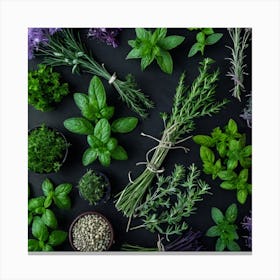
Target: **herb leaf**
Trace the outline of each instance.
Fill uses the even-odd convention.
[[[48,235],[48,230],[46,226],[43,221],[42,221],[40,217],[36,216],[33,218],[32,229],[32,233],[34,237],[35,237],[40,241],[45,241],[48,239],[49,233]]]
[[[127,133],[132,131],[133,130],[134,130],[138,123],[138,119],[134,117],[123,117],[125,118],[120,118],[114,121],[111,126],[112,131],[116,133]]]
[[[51,232],[49,237],[48,244],[52,246],[57,246],[61,244],[66,240],[67,236],[67,232],[60,230],[55,230]]]

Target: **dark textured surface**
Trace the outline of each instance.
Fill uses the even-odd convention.
[[[57,129],[64,133],[71,145],[66,162],[58,173],[45,175],[28,172],[28,179],[31,186],[31,196],[42,195],[41,184],[46,177],[52,180],[55,185],[68,182],[75,186],[83,174],[90,168],[103,172],[109,177],[112,189],[112,198],[105,204],[101,204],[93,207],[79,197],[76,187],[71,193],[72,205],[71,210],[60,210],[55,207],[53,209],[57,216],[60,229],[68,231],[71,223],[76,216],[86,211],[97,211],[105,215],[112,223],[115,233],[115,243],[110,250],[119,250],[122,243],[126,242],[149,247],[154,247],[157,239],[157,235],[143,229],[125,232],[127,221],[114,206],[114,196],[122,190],[128,182],[127,172],[131,170],[133,179],[144,167],[136,167],[135,162],[144,161],[146,152],[157,144],[151,140],[143,137],[139,133],[144,132],[158,138],[163,128],[162,122],[159,116],[159,112],[170,112],[175,91],[181,72],[186,71],[186,84],[190,85],[198,73],[198,64],[202,59],[200,52],[191,58],[187,57],[188,52],[195,40],[195,31],[191,32],[185,29],[168,29],[168,35],[182,35],[186,37],[185,41],[178,47],[170,51],[174,65],[173,74],[169,75],[162,72],[155,62],[142,73],[140,67],[140,60],[124,60],[131,48],[126,41],[136,38],[134,29],[123,29],[119,37],[120,45],[117,49],[95,40],[88,40],[85,35],[88,29],[80,29],[84,41],[99,63],[104,63],[110,73],[115,72],[121,80],[130,72],[134,75],[139,86],[155,103],[156,107],[150,111],[149,119],[141,120],[135,130],[129,134],[117,135],[120,144],[127,150],[129,157],[128,161],[112,161],[110,167],[104,168],[97,161],[87,167],[83,166],[81,162],[82,155],[87,146],[85,136],[74,134],[66,130],[63,125],[63,121],[70,117],[80,116],[80,113],[73,100],[73,93],[78,92],[86,93],[91,78],[90,74],[73,75],[70,68],[57,66],[56,71],[61,73],[64,81],[69,83],[70,92],[57,107],[54,111],[44,113],[37,111],[29,105],[29,116],[28,127],[32,128],[44,122],[49,126]],[[225,126],[231,117],[237,122],[240,133],[246,133],[247,139],[247,144],[251,144],[251,130],[247,128],[245,121],[239,117],[246,103],[245,95],[251,93],[251,46],[246,50],[248,70],[249,76],[245,78],[246,93],[242,96],[242,103],[232,97],[229,91],[233,86],[232,81],[225,75],[229,67],[229,63],[225,58],[230,56],[230,51],[224,45],[230,45],[231,41],[226,29],[214,29],[225,34],[217,44],[210,46],[206,46],[204,57],[212,57],[216,62],[213,67],[219,67],[221,73],[217,89],[217,99],[229,98],[230,102],[220,113],[212,117],[201,118],[196,121],[196,128],[192,135],[203,134],[208,134],[217,126]],[[242,250],[248,250],[241,236],[246,235],[240,224],[244,216],[249,214],[251,207],[251,195],[243,206],[236,201],[236,191],[226,191],[219,187],[220,182],[217,178],[214,182],[211,177],[202,173],[201,178],[208,182],[211,187],[212,195],[205,195],[203,201],[197,203],[197,212],[188,219],[189,226],[196,230],[200,230],[204,235],[207,229],[214,224],[211,218],[211,207],[215,206],[224,211],[232,203],[236,203],[238,207],[238,216],[237,223],[239,227],[238,233],[240,237],[238,242]],[[191,150],[187,155],[181,150],[171,150],[163,164],[167,175],[173,170],[175,162],[188,166],[193,162],[201,169],[202,165],[199,155],[199,146],[189,139],[185,144]],[[115,118],[123,116],[138,116],[132,112],[121,102],[115,89],[102,79],[107,93],[107,104],[115,106]],[[202,242],[206,251],[215,251],[215,238],[202,237]],[[68,251],[72,250],[68,240],[56,250]],[[29,62],[29,69],[35,69],[40,60],[36,58]],[[140,222],[132,221],[136,225]]]

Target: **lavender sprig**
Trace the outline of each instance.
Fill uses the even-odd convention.
[[[232,89],[233,94],[231,94],[241,102],[241,93],[245,91],[244,84],[244,75],[249,75],[244,71],[247,66],[244,62],[245,56],[245,50],[248,46],[248,41],[251,33],[251,29],[247,28],[244,29],[244,33],[242,36],[242,28],[229,28],[228,31],[232,40],[233,47],[227,46],[231,51],[231,58],[227,58],[230,62],[230,69],[227,75],[232,79],[234,83],[234,87]]]
[[[247,247],[251,249],[252,247],[252,217],[250,212],[250,216],[245,216],[242,223],[241,223],[243,228],[247,230],[248,231],[248,235],[247,236],[243,236],[244,240],[245,238],[245,243]]]
[[[250,129],[252,126],[252,97],[250,93],[246,106],[243,111],[243,113],[239,116],[242,118],[247,122],[247,125]]]
[[[99,40],[102,42],[106,43],[107,45],[111,45],[115,48],[118,47],[119,44],[117,40],[117,37],[122,29],[120,28],[90,28],[87,36],[90,38],[94,38]]]

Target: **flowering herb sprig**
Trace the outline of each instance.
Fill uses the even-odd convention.
[[[251,212],[249,216],[245,216],[241,224],[244,229],[247,230],[248,233],[247,236],[243,236],[244,240],[245,238],[245,243],[247,247],[251,249],[252,247],[252,219]]]
[[[82,70],[105,79],[108,80],[109,84],[113,85],[119,94],[122,101],[126,103],[129,108],[138,114],[143,118],[147,117],[147,110],[153,107],[153,102],[136,87],[137,86],[132,75],[127,75],[126,80],[122,81],[117,78],[116,73],[112,75],[107,71],[103,64],[99,64],[84,48],[79,37],[76,39],[71,29],[63,29],[58,36],[50,36],[48,45],[42,45],[40,51],[44,58],[42,63],[51,66],[68,66],[72,67],[72,73],[78,73]]]
[[[248,127],[251,128],[252,126],[252,95],[250,95],[252,94],[248,95],[248,98],[246,106],[243,110],[243,113],[239,116],[242,118],[246,121]]]
[[[87,36],[90,38],[92,38],[100,40],[100,41],[112,46],[115,48],[118,47],[119,43],[117,39],[117,37],[122,29],[120,28],[89,28]]]
[[[59,28],[28,28],[28,58],[29,60],[33,58],[34,58],[34,51],[38,51],[39,49],[39,45],[41,44],[45,45],[48,44],[49,40],[50,35],[51,36],[58,31],[60,31],[63,29]]]
[[[130,182],[119,195],[118,199],[116,203],[116,208],[126,216],[130,218],[134,215],[136,208],[140,206],[147,190],[150,186],[156,174],[162,172],[161,166],[170,149],[179,148],[175,146],[185,140],[183,137],[194,129],[195,125],[194,120],[199,117],[208,116],[218,113],[228,100],[218,101],[215,100],[215,93],[216,83],[218,79],[218,71],[209,74],[210,65],[214,62],[209,58],[205,58],[200,64],[198,77],[194,81],[190,89],[187,90],[184,83],[185,79],[185,73],[181,75],[174,99],[172,111],[170,115],[166,113],[162,114],[165,128],[162,134],[161,140],[155,139],[160,143],[146,154],[145,170],[134,180]],[[153,151],[153,156],[149,160],[149,154]],[[141,135],[148,136],[143,134]]]
[[[248,66],[243,62],[246,56],[245,51],[248,46],[248,42],[251,33],[251,29],[247,28],[244,29],[244,32],[242,32],[242,28],[229,28],[228,31],[232,40],[233,47],[227,46],[231,51],[231,57],[227,58],[230,62],[230,69],[227,75],[233,80],[234,86],[231,91],[234,92],[231,94],[241,102],[241,94],[245,91],[244,84],[244,75],[248,75],[247,74],[244,69]]]

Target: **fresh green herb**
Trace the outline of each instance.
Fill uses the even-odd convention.
[[[47,227],[43,221],[43,219],[37,216],[35,216],[32,225],[32,235],[37,239],[29,239],[28,242],[28,251],[53,251],[53,247],[57,246],[63,243],[66,239],[68,234],[64,231],[60,230],[53,230],[50,234]]]
[[[166,37],[167,33],[167,28],[156,28],[154,32],[149,31],[143,28],[135,28],[136,40],[129,40],[128,43],[133,49],[129,53],[125,59],[141,59],[141,70],[144,71],[148,65],[149,65],[155,60],[164,73],[171,74],[173,70],[173,61],[169,51],[170,50],[178,46],[183,42],[185,38],[181,36],[174,35]]]
[[[28,201],[28,225],[32,225],[32,235],[37,239],[28,239],[28,251],[53,251],[53,247],[59,245],[64,242],[67,236],[67,232],[61,230],[57,230],[58,226],[58,222],[56,217],[54,213],[51,209],[47,209],[51,206],[52,199],[58,207],[64,209],[68,209],[71,207],[71,203],[70,199],[68,195],[72,188],[72,186],[67,183],[61,184],[55,188],[49,179],[45,179],[42,184],[42,189],[44,196],[40,196],[35,198],[30,198]],[[48,228],[52,229],[52,233],[49,233]]]
[[[244,84],[244,75],[248,75],[245,71],[246,65],[244,62],[246,56],[245,51],[248,46],[248,42],[251,33],[251,29],[247,28],[244,29],[244,32],[242,32],[242,28],[229,28],[228,30],[233,43],[232,47],[227,46],[231,51],[231,58],[227,58],[230,62],[230,69],[227,75],[233,80],[234,86],[232,90],[233,94],[231,94],[241,102],[241,94],[245,91]]]
[[[207,174],[212,175],[212,179],[216,179],[218,177],[223,181],[220,185],[222,189],[232,190],[237,189],[237,200],[242,204],[244,204],[248,195],[252,193],[252,185],[248,183],[249,176],[248,175],[248,170],[251,166],[251,162],[252,146],[250,145],[245,146],[246,142],[246,135],[238,133],[238,128],[236,123],[234,120],[230,119],[223,132],[219,127],[213,129],[211,136],[203,135],[197,135],[193,137],[194,142],[200,145],[200,154],[203,164],[203,171]],[[238,175],[234,170],[240,166],[242,169]],[[215,150],[220,158],[216,159]],[[211,148],[215,148],[214,152]]]
[[[96,205],[105,195],[108,189],[109,185],[107,178],[103,175],[99,173],[92,170],[88,170],[81,178],[78,185],[79,193],[82,198],[88,201],[90,205]]]
[[[117,209],[123,212],[126,217],[132,217],[136,208],[140,205],[148,188],[151,184],[154,177],[158,173],[165,158],[171,148],[175,148],[176,144],[184,141],[183,137],[186,133],[190,133],[194,128],[194,120],[197,118],[218,113],[227,102],[226,100],[219,102],[214,99],[215,93],[216,83],[218,79],[218,71],[211,73],[208,72],[213,60],[206,58],[200,64],[199,75],[194,81],[191,88],[187,91],[184,84],[185,76],[184,72],[181,76],[174,99],[172,111],[170,115],[166,113],[162,114],[165,128],[162,134],[162,137],[157,146],[147,153],[146,169],[132,182],[128,184],[120,194],[116,204]],[[149,153],[154,152],[151,160],[149,160]]]
[[[38,173],[43,173],[58,172],[60,169],[67,149],[70,144],[66,142],[65,138],[57,131],[49,128],[43,123],[41,126],[31,131],[28,136],[28,169]]]
[[[209,193],[208,190],[211,188],[205,182],[199,179],[200,172],[194,164],[191,164],[188,169],[189,170],[188,175],[183,165],[175,165],[173,173],[169,176],[159,176],[154,190],[149,189],[145,202],[136,209],[136,216],[142,217],[143,225],[132,228],[135,229],[143,226],[152,232],[158,232],[161,234],[165,234],[168,241],[170,235],[180,235],[189,227],[185,220],[186,218],[195,213],[196,208],[195,206],[196,202],[201,201],[203,195]]]
[[[122,81],[116,78],[116,72],[112,75],[105,69],[104,64],[100,64],[96,62],[92,55],[87,53],[79,37],[76,39],[71,29],[66,28],[54,36],[49,37],[49,44],[39,46],[39,50],[44,57],[43,63],[50,66],[72,66],[72,73],[79,73],[80,69],[106,79],[110,84],[114,86],[123,102],[125,102],[129,108],[137,113],[143,118],[147,118],[147,110],[153,107],[153,102],[138,89],[134,79],[131,74],[127,75],[126,80]]]
[[[221,212],[218,208],[212,207],[211,211],[211,215],[213,220],[217,225],[210,227],[206,233],[206,236],[211,237],[219,237],[216,242],[216,246],[215,247],[216,251],[222,251],[226,248],[231,251],[240,251],[240,248],[238,244],[235,240],[240,239],[236,231],[238,227],[234,224],[236,220],[238,211],[236,204],[231,204],[227,209],[225,215]]]
[[[197,42],[192,46],[188,54],[188,58],[194,56],[199,50],[203,56],[204,54],[204,52],[205,46],[210,45],[212,45],[216,43],[222,38],[223,34],[221,33],[215,33],[213,29],[211,28],[188,28],[190,31],[195,30],[199,30],[198,34],[197,32],[196,38]]]
[[[68,83],[61,83],[60,78],[60,74],[53,71],[52,67],[47,67],[46,65],[38,64],[38,70],[28,72],[28,103],[36,109],[44,112],[52,110],[55,103],[59,103],[68,93]]]
[[[114,111],[114,107],[108,107],[106,104],[106,94],[102,83],[98,77],[94,76],[91,81],[89,86],[88,95],[79,93],[74,95],[74,100],[81,111],[82,117],[70,118],[64,121],[65,128],[74,133],[85,135],[87,135],[87,141],[90,147],[84,152],[82,159],[83,166],[86,166],[94,162],[97,158],[102,165],[108,167],[111,162],[111,158],[118,160],[127,160],[128,157],[126,152],[122,146],[118,145],[117,139],[111,136],[111,132],[120,133],[127,133],[132,131],[138,124],[138,119],[134,117],[128,117],[116,119],[111,126],[108,120],[113,116]]]

